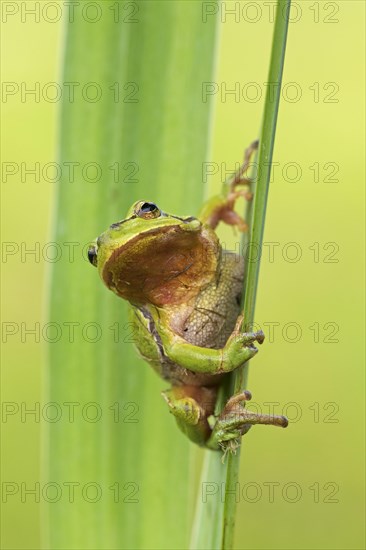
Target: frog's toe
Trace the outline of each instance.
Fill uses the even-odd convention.
[[[178,399],[175,399],[172,395],[173,392],[170,389],[161,393],[164,399],[168,405],[172,414],[178,418],[182,419],[187,423],[191,425],[197,425],[200,419],[201,411],[199,406],[194,399],[190,397],[186,397]]]
[[[252,343],[256,342],[261,345],[264,341],[265,340],[265,336],[262,330],[259,330],[255,332],[247,332],[242,334],[243,339],[245,343],[250,344],[254,344]]]

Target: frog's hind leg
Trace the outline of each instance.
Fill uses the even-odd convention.
[[[174,386],[169,390],[161,392],[170,409],[170,412],[174,415],[181,430],[195,443],[213,450],[235,451],[240,444],[241,437],[246,434],[252,425],[257,424],[273,425],[285,428],[288,424],[287,418],[283,416],[278,416],[252,412],[245,408],[244,404],[251,399],[251,394],[248,390],[231,397],[227,402],[220,415],[214,419],[214,412],[217,395],[217,387],[180,386]]]
[[[169,390],[162,392],[162,395],[169,407],[171,412],[176,418],[177,423],[181,430],[188,436],[190,440],[199,445],[204,446],[211,435],[211,429],[207,419],[214,413],[215,404],[217,395],[217,387],[205,387],[186,385],[174,386]]]

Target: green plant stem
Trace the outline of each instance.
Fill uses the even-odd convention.
[[[67,503],[64,498],[43,503],[44,548],[116,549],[145,548],[187,548],[191,515],[190,502],[193,483],[189,480],[189,441],[182,436],[160,395],[165,383],[141,360],[131,344],[133,340],[125,303],[103,287],[95,269],[84,256],[85,245],[114,221],[121,220],[132,203],[139,199],[155,200],[166,211],[184,214],[200,209],[204,189],[200,185],[202,161],[206,158],[211,115],[210,104],[201,100],[201,83],[213,81],[217,18],[211,17],[205,24],[200,2],[128,1],[120,2],[102,1],[103,17],[93,25],[76,9],[74,19],[67,22],[63,82],[78,82],[81,88],[92,81],[103,90],[102,97],[93,103],[77,92],[73,102],[63,94],[59,159],[60,167],[74,163],[80,167],[95,165],[101,171],[95,180],[95,171],[83,175],[75,169],[75,182],[65,168],[57,188],[56,220],[52,238],[64,251],[71,244],[70,256],[52,264],[52,279],[50,293],[49,320],[55,327],[62,327],[62,337],[49,344],[44,401],[71,407],[69,419],[44,424],[44,483],[56,483],[67,491],[65,483],[77,483],[68,495],[76,495]],[[83,495],[90,482],[101,489],[102,497],[92,501]],[[94,420],[88,421],[92,409],[100,415]]]
[[[260,265],[260,254],[263,238],[272,159],[274,144],[284,62],[288,25],[288,19],[291,0],[278,0],[277,5],[272,49],[267,90],[262,128],[261,132],[258,159],[258,173],[253,205],[250,245],[248,249],[247,266],[244,283],[244,305],[243,309],[245,329],[253,323]],[[240,448],[235,455],[228,455],[225,492],[223,532],[222,533],[222,549],[228,550],[233,547],[236,506],[235,492],[239,476],[240,456]],[[243,367],[237,370],[232,376],[233,393],[241,392],[246,387],[248,376],[248,363]]]

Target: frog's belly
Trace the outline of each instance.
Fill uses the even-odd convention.
[[[169,366],[168,375],[167,379],[174,385],[206,386],[215,386],[220,384],[225,374],[216,374],[195,373],[183,368],[178,365],[174,364]]]

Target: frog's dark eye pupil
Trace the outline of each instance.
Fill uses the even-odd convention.
[[[149,203],[147,202],[141,205],[140,209],[143,213],[154,212],[156,209],[157,211],[157,206],[153,203]]]
[[[162,214],[157,206],[157,205],[151,202],[140,202],[142,203],[138,203],[137,209],[135,211],[138,217],[142,218],[146,220],[157,218]]]
[[[95,266],[97,266],[97,253],[95,248],[93,247],[88,250],[88,258],[91,264]]]

